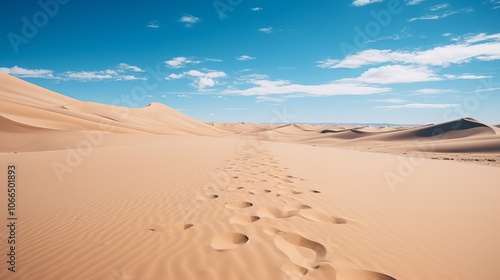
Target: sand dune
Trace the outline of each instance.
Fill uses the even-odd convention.
[[[2,125],[0,131],[9,136],[8,141],[0,143],[0,151],[35,151],[30,145],[33,139],[29,136],[19,132],[37,132],[38,137],[44,138],[51,137],[51,133],[58,132],[64,132],[70,138],[74,138],[67,132],[74,132],[78,134],[82,131],[98,131],[102,133],[138,134],[166,134],[170,135],[181,134],[204,136],[224,137],[230,134],[186,116],[162,104],[152,103],[148,107],[135,109],[78,101],[33,85],[0,72],[0,121]],[[64,149],[64,146],[55,145],[51,147],[47,146],[43,149]],[[54,138],[61,138],[60,133]]]
[[[495,280],[500,277],[500,242],[498,168],[450,161],[444,158],[480,159],[485,161],[499,154],[499,129],[469,118],[440,124],[417,127],[321,126],[297,124],[204,124],[160,104],[152,104],[146,108],[130,109],[74,100],[0,73],[0,163],[17,165],[17,193],[16,273],[8,272],[5,263],[0,271],[0,279],[290,279],[384,280],[401,279],[417,280],[470,279]],[[7,255],[5,237],[11,235],[5,225],[0,228],[0,254]],[[0,192],[0,208],[5,210],[7,198],[7,190]],[[0,211],[0,220],[7,221],[7,211]],[[428,155],[441,160],[422,159]]]

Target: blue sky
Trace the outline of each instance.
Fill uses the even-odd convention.
[[[436,123],[463,117],[473,117],[489,123],[500,123],[500,0],[458,1],[403,0],[348,0],[310,1],[280,0],[219,0],[133,1],[123,0],[95,1],[48,0],[32,1],[3,1],[0,5],[0,70],[28,81],[80,100],[141,108],[152,102],[163,103],[201,121],[240,121],[270,123],[295,122],[392,123],[410,124]]]

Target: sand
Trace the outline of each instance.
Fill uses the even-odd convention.
[[[497,166],[499,150],[499,128],[469,118],[420,127],[385,127],[319,126],[296,124],[278,125],[201,123],[158,103],[141,109],[127,109],[74,100],[0,73],[0,160],[2,173],[6,174],[8,165],[15,164],[17,173],[16,212],[16,272],[7,271],[7,191],[5,174],[0,193],[0,250],[2,257],[0,279],[336,279],[340,280],[433,279],[500,279],[500,238],[499,170]],[[442,131],[438,139],[432,131]]]

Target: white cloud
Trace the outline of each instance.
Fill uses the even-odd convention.
[[[265,28],[260,28],[258,31],[265,33],[273,33],[273,28],[271,27],[267,27]]]
[[[473,92],[483,92],[496,91],[500,91],[500,87],[496,87],[498,88],[489,88],[476,90]]]
[[[407,1],[406,5],[413,6],[413,5],[417,5],[425,1],[423,0],[407,0]]]
[[[165,79],[170,80],[180,79],[184,77],[184,74],[177,74],[171,73],[173,74],[169,74]]]
[[[445,18],[455,14],[472,12],[474,10],[471,8],[464,8],[466,9],[461,9],[453,11],[449,11],[444,13],[440,15],[425,15],[420,17],[412,18],[408,19],[409,22],[413,22],[419,20],[435,20]]]
[[[445,3],[441,3],[443,4],[439,4],[431,7],[430,10],[432,11],[436,11],[450,7],[449,6],[449,4]]]
[[[442,35],[442,36],[447,37],[451,36],[453,34],[451,33],[445,33],[443,34]]]
[[[146,80],[146,78],[133,76],[134,75],[119,75],[121,76],[117,76],[116,79],[118,81],[124,81],[141,80]]]
[[[388,92],[391,88],[386,88],[374,87],[351,83],[339,83],[333,82],[325,84],[313,85],[309,85],[293,84],[285,80],[250,80],[249,82],[254,86],[247,89],[226,89],[223,93],[249,96],[254,95],[272,95],[295,94],[304,94],[314,96],[352,95],[367,95]]]
[[[263,10],[263,8],[259,7],[255,7],[250,9],[255,12]]]
[[[195,24],[199,22],[201,20],[197,17],[192,15],[183,15],[179,20],[179,22],[184,23],[186,27],[191,27]]]
[[[323,68],[349,68],[353,69],[372,64],[393,63],[399,63],[440,66],[447,66],[450,64],[458,64],[470,62],[473,59],[487,61],[500,59],[500,33],[491,35],[482,34],[470,37],[464,42],[436,47],[428,50],[408,51],[398,51],[370,49],[359,52],[348,56],[343,60],[327,59],[317,62],[317,66]],[[483,42],[488,39],[490,42]]]
[[[105,80],[124,81],[143,80],[147,79],[143,77],[138,77],[131,75],[125,75],[121,74],[114,70],[108,69],[107,70],[93,71],[68,71],[63,74],[66,79],[82,81],[101,81]]]
[[[111,73],[106,72],[108,71],[81,71],[77,72],[69,71],[65,73],[65,74],[67,78],[72,79],[85,81],[96,80],[100,80],[98,81],[113,79],[114,75]]]
[[[492,78],[492,76],[478,75],[468,73],[466,74],[458,75],[454,75],[446,74],[442,76],[444,77],[451,80],[463,79],[467,80],[482,79]]]
[[[242,55],[236,58],[236,59],[240,61],[246,61],[253,60],[256,58],[246,55]]]
[[[220,83],[218,83],[217,79],[227,77],[226,73],[220,71],[216,71],[210,70],[203,72],[196,70],[190,70],[181,74],[171,74],[166,77],[167,80],[185,78],[189,78],[194,79],[195,82],[192,85],[200,90],[202,90],[208,87],[212,87]]]
[[[68,71],[54,76],[53,70],[38,69],[34,70],[22,68],[17,66],[10,68],[0,68],[0,71],[17,77],[36,78],[44,78],[60,80],[96,81],[111,80],[120,81],[146,80],[146,78],[123,74],[126,70],[133,72],[142,72],[138,70],[143,70],[135,66],[131,66],[125,63],[121,63],[117,66],[117,70],[110,69],[95,71]]]
[[[147,25],[147,27],[151,28],[156,29],[160,28],[162,26],[160,26],[158,21],[150,21]]]
[[[189,64],[197,64],[201,63],[200,61],[192,60],[185,57],[176,57],[164,62],[166,63],[168,67],[173,68],[182,68]]]
[[[379,106],[375,107],[377,108],[384,109],[397,109],[402,108],[421,109],[443,109],[457,107],[460,105],[458,104],[435,104],[415,103],[409,103],[411,104],[399,105]]]
[[[423,20],[436,20],[441,18],[437,15],[426,15],[419,17],[415,18],[411,18],[407,21],[414,22],[412,21]]]
[[[40,69],[28,69],[17,66],[13,66],[15,67],[8,68],[4,67],[0,68],[0,72],[3,72],[13,76],[25,78],[42,78],[55,79],[54,75],[52,70]]]
[[[68,71],[63,73],[64,79],[83,81],[101,81],[106,80],[123,81],[144,80],[147,78],[143,77],[139,77],[132,75],[124,75],[122,70],[119,66],[117,70],[107,69],[108,70],[91,71]],[[138,69],[133,68],[136,70]],[[139,72],[135,71],[133,72]]]
[[[144,72],[146,71],[136,66],[125,64],[127,63],[119,63],[117,67],[118,70],[116,71],[121,72],[129,71],[134,72]]]
[[[351,4],[354,6],[364,6],[370,4],[379,2],[383,2],[385,0],[356,0]]]
[[[180,98],[185,98],[189,99],[193,98],[189,95],[181,94],[176,96]]]
[[[483,4],[488,4],[488,3],[492,5],[492,8],[493,10],[500,9],[500,0],[489,0],[489,2],[487,1],[483,2]]]
[[[209,58],[205,58],[205,61],[214,62],[223,62],[223,60],[219,59]]]
[[[467,37],[465,41],[465,42],[469,44],[474,43],[488,41],[500,41],[500,33],[488,35],[485,33],[479,33],[481,34],[472,35]]]
[[[451,93],[456,92],[455,90],[445,89],[440,89],[428,88],[426,88],[424,89],[415,90],[414,92],[415,94],[413,95],[425,95],[438,94]]]
[[[346,78],[339,81],[346,82],[378,84],[385,84],[408,83],[419,82],[438,81],[443,79],[439,77],[432,71],[425,66],[414,66],[392,65],[384,66],[376,68],[372,68],[366,71],[356,78]]]

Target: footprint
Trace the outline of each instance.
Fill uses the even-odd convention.
[[[253,204],[249,202],[243,201],[230,201],[232,202],[227,202],[225,203],[225,207],[229,209],[235,209],[248,208],[253,206]]]
[[[319,222],[323,222],[337,224],[347,224],[349,221],[346,219],[338,217],[330,216],[326,214],[316,210],[312,209],[301,209],[299,213],[300,216],[308,220]]]
[[[249,240],[248,236],[245,235],[240,233],[234,232],[229,232],[227,233],[221,233],[214,236],[211,242],[211,247],[217,250],[227,250],[234,249],[243,245],[247,243]]]
[[[177,232],[181,231],[186,230],[194,226],[193,224],[187,224],[180,222],[176,223],[170,225],[160,224],[157,223],[149,226],[148,230],[155,232]]]
[[[318,194],[322,192],[318,190],[317,190],[311,190],[312,193],[317,193]]]
[[[196,198],[199,200],[206,200],[218,198],[218,195],[214,194],[203,194],[199,196]]]
[[[232,186],[225,189],[228,191],[234,191],[243,189],[245,187],[236,187]]]
[[[279,231],[275,236],[274,239],[275,244],[282,252],[286,254],[291,262],[297,266],[305,268],[309,270],[320,268],[320,262],[323,261],[326,255],[326,248],[322,244],[308,239],[295,233]]]
[[[257,221],[261,218],[257,216],[253,216],[242,214],[238,214],[231,216],[231,217],[229,221],[232,224],[237,224],[242,225],[252,223]]]
[[[341,270],[337,271],[336,275],[336,279],[339,280],[396,280],[396,279],[390,276],[376,272],[366,270],[358,269],[352,269],[348,270]]]

